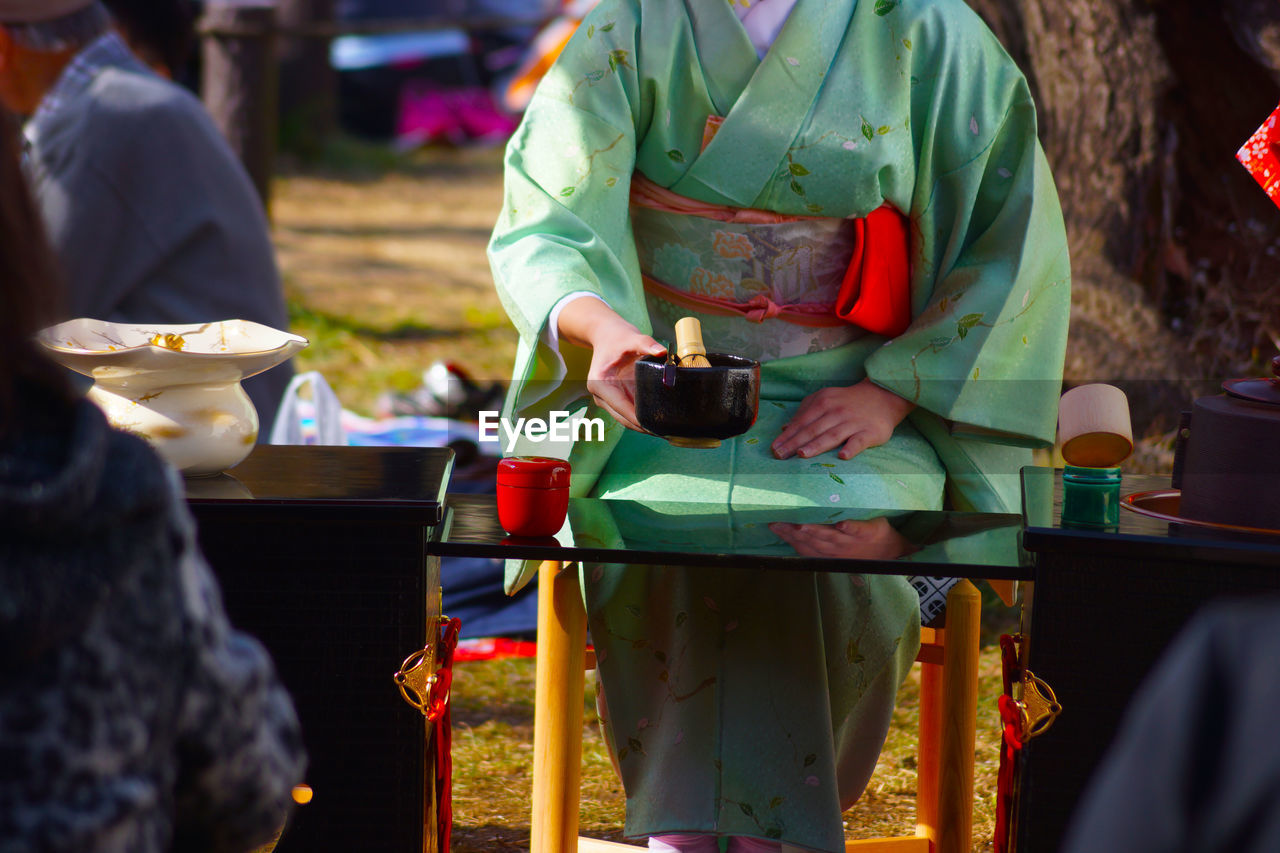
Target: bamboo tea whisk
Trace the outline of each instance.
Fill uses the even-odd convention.
[[[702,337],[702,333],[699,320],[695,317],[684,317],[675,323],[676,349],[679,366],[684,367],[711,367],[710,363],[706,356],[706,350]]]

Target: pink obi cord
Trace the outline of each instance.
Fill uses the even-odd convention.
[[[835,327],[847,325],[846,321],[835,315],[833,306],[816,303],[779,304],[761,293],[744,304],[721,298],[693,294],[669,286],[645,274],[643,280],[645,291],[676,305],[702,313],[723,316],[740,316],[751,322],[762,323],[766,320],[775,318],[798,325],[812,327]]]

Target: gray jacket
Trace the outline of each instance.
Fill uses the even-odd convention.
[[[249,320],[284,330],[288,322],[268,224],[250,179],[200,103],[184,89],[154,75],[124,51],[86,79],[66,79],[57,86],[57,107],[41,110],[25,129],[30,142],[28,169],[49,236],[63,264],[68,286],[67,316],[137,323],[196,323],[232,319]],[[265,440],[293,368],[286,363],[244,383],[261,420],[260,440]]]

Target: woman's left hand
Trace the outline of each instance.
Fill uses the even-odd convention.
[[[896,427],[915,406],[910,402],[865,379],[852,386],[823,388],[805,398],[792,418],[783,428],[771,447],[776,458],[785,459],[794,455],[809,458],[840,447],[839,458],[849,459],[866,449],[884,444],[889,441]]]

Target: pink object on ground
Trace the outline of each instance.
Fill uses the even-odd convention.
[[[429,83],[410,82],[403,87],[400,94],[396,135],[397,141],[403,148],[442,142],[456,145],[471,144],[495,144],[506,140],[516,128],[516,119],[500,111],[488,90],[481,87],[457,89],[444,89]]]
[[[396,134],[397,141],[403,146],[424,145],[440,142],[461,142],[462,131],[447,96],[448,92],[433,85],[411,82],[405,84],[400,92]]]
[[[458,90],[453,93],[453,108],[466,136],[471,142],[483,144],[493,144],[505,141],[515,130],[517,123],[514,118],[500,111],[490,92],[485,88],[476,87],[467,89]]]

